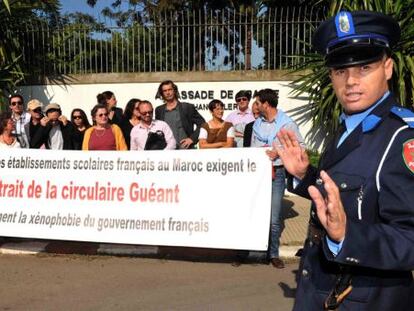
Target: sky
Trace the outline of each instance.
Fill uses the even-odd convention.
[[[94,16],[99,20],[97,21],[105,22],[100,15],[101,10],[104,8],[111,5],[115,0],[98,0],[94,8],[92,8],[88,5],[86,0],[60,0],[61,6],[61,12],[62,14],[74,12],[80,12]],[[121,9],[128,9],[128,5],[124,1]],[[98,19],[101,18],[101,20]]]

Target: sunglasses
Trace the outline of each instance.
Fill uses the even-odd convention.
[[[152,115],[153,114],[153,110],[150,111],[142,112],[141,115]]]
[[[248,98],[246,97],[238,97],[240,98],[236,98],[236,102],[244,101],[248,101]]]
[[[11,106],[22,105],[23,105],[22,101],[14,101],[16,102],[11,102]]]
[[[33,110],[32,111],[36,113],[41,113],[42,112],[41,108],[37,108]]]
[[[102,116],[108,117],[109,114],[107,113],[103,113],[96,115],[99,117],[104,117]]]
[[[83,118],[79,115],[75,115],[77,116],[73,116],[74,121],[75,120],[81,119]]]

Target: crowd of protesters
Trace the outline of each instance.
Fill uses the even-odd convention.
[[[25,111],[23,96],[16,94],[9,98],[9,111],[0,114],[0,149],[9,148],[37,148],[59,150],[141,150],[187,149],[201,148],[266,147],[266,152],[272,164],[272,195],[271,222],[268,257],[270,263],[276,268],[283,268],[284,264],[278,253],[281,224],[282,197],[285,189],[285,171],[274,150],[278,143],[277,134],[282,128],[294,131],[302,144],[303,142],[297,126],[282,110],[278,109],[278,92],[270,89],[264,89],[253,93],[254,100],[250,110],[249,105],[252,98],[252,91],[242,90],[236,93],[235,98],[238,108],[223,120],[224,106],[223,102],[217,99],[212,100],[208,106],[212,119],[206,122],[192,103],[180,102],[178,88],[172,80],[166,80],[159,85],[156,97],[164,101],[163,105],[154,108],[151,102],[134,98],[130,99],[123,110],[117,106],[117,102],[114,92],[106,91],[97,95],[97,102],[91,111],[92,126],[84,110],[77,108],[72,110],[69,121],[63,114],[59,103],[50,103],[45,106],[37,99],[30,100]],[[242,262],[248,253],[240,250],[238,263]]]

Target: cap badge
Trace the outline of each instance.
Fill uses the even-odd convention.
[[[350,29],[349,21],[347,15],[345,14],[340,14],[339,21],[339,25],[341,33],[342,32],[348,33]]]
[[[355,34],[353,19],[351,14],[352,13],[343,11],[339,13],[338,13],[335,18],[335,23],[337,35],[338,39],[339,38],[350,35]]]

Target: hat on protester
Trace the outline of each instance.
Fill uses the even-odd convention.
[[[33,111],[38,108],[42,108],[43,104],[38,100],[37,99],[34,99],[30,100],[27,104],[27,110],[29,111]]]
[[[349,12],[345,11],[341,11],[335,16],[327,20],[320,25],[315,32],[313,38],[313,46],[317,52],[325,56],[326,65],[329,67],[346,67],[356,65],[368,64],[380,60],[386,54],[390,54],[393,47],[398,43],[401,31],[399,25],[393,18],[378,12],[362,11]]]
[[[57,110],[61,110],[60,104],[59,106],[57,103],[52,103],[48,104],[45,108],[45,113],[49,112],[47,111],[53,109]]]

